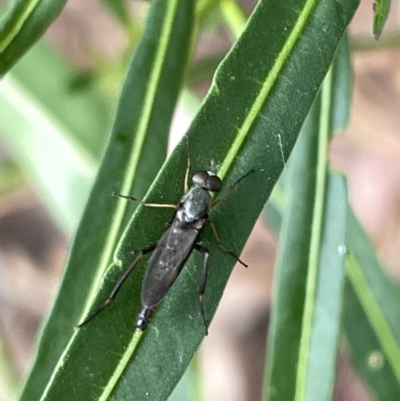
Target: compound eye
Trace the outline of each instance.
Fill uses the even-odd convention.
[[[220,178],[218,176],[214,175],[210,175],[208,178],[207,183],[207,190],[214,192],[218,192],[221,190],[222,186],[222,182]]]
[[[201,187],[204,187],[209,177],[209,175],[207,171],[199,171],[195,173],[192,178],[193,183]]]

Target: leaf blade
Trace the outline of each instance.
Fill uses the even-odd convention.
[[[75,336],[74,328],[94,300],[104,272],[110,264],[119,234],[134,209],[134,205],[118,202],[111,195],[112,191],[121,188],[128,193],[132,191],[142,197],[162,164],[166,154],[169,126],[178,94],[190,46],[191,30],[192,2],[180,2],[180,19],[171,26],[171,20],[164,20],[167,7],[175,6],[177,2],[156,1],[149,15],[148,27],[142,37],[130,66],[119,102],[108,148],[78,230],[68,261],[68,268],[47,324],[42,333],[36,358],[31,375],[25,385],[20,400],[52,396],[45,388],[53,379],[53,372],[63,368],[58,359],[68,345],[71,338]],[[166,44],[165,39],[159,32],[165,29],[165,24],[170,24],[173,33]],[[60,390],[64,397],[70,397],[74,390],[65,387],[65,381]],[[161,57],[164,61],[164,68],[160,69],[160,62],[152,62]],[[153,83],[153,89],[150,93],[146,86],[151,79]],[[147,113],[142,114],[141,104],[147,104]],[[140,128],[140,139],[136,141],[136,134]],[[89,389],[77,387],[84,393]],[[80,386],[88,385],[81,380]],[[154,90],[154,86],[158,86],[160,90]],[[140,153],[136,146],[142,147]],[[81,360],[81,367],[86,362]]]
[[[193,170],[202,168],[212,159],[222,163],[222,174],[227,185],[251,168],[256,168],[256,173],[244,180],[238,189],[217,206],[213,214],[221,239],[233,245],[237,254],[241,249],[274,183],[279,175],[289,154],[301,125],[328,68],[339,41],[358,3],[343,1],[340,15],[334,1],[314,2],[306,30],[306,38],[299,37],[283,65],[280,76],[272,78],[268,99],[261,101],[267,90],[266,81],[274,64],[275,56],[281,53],[287,38],[298,19],[298,7],[311,2],[293,0],[289,2],[261,2],[237,45],[219,69],[212,89],[188,132]],[[200,259],[194,255],[158,310],[152,322],[142,337],[133,359],[116,386],[110,399],[166,399],[190,360],[204,335],[196,303],[197,281],[193,271],[195,264],[200,265]],[[110,361],[114,364],[130,344],[132,327],[125,319],[140,305],[139,294],[144,267],[141,263],[128,285],[121,290],[116,304],[103,313],[96,321],[84,328],[85,332],[77,336],[68,352],[68,359],[63,361],[55,375],[54,382],[72,384],[78,368],[83,377],[95,376],[98,383],[107,380],[113,370]],[[152,211],[139,207],[116,249],[114,263],[127,266],[132,260],[132,251],[139,251],[158,239],[168,218],[165,213]],[[154,201],[164,199],[170,202],[178,201],[186,164],[186,144],[184,143],[172,154],[149,191],[148,199]],[[211,268],[206,296],[207,319],[214,313],[233,264],[226,255],[221,255],[207,232],[203,241],[211,250],[212,265],[218,265],[218,272]],[[61,399],[67,395],[54,384],[46,395],[46,399]],[[302,80],[302,72],[309,69],[310,60],[315,61],[315,73],[311,79]],[[117,272],[111,271],[104,279],[104,290],[113,283]],[[322,35],[326,42],[323,52],[316,54],[314,50],[320,46],[315,40]],[[288,118],[287,97],[299,105]],[[259,60],[259,45],[268,50],[268,59]],[[322,14],[341,16],[340,21],[321,18]],[[266,32],[266,21],[279,28]],[[270,41],[273,34],[278,38],[276,43]],[[298,86],[287,85],[296,79]],[[311,47],[310,38],[315,39]],[[288,19],[279,18],[284,14]]]
[[[77,227],[93,181],[106,138],[105,129],[110,113],[109,106],[103,97],[94,89],[79,94],[70,92],[67,83],[74,72],[68,63],[43,42],[36,45],[0,83],[0,101],[2,105],[0,112],[1,137],[35,187],[36,191],[41,195],[48,209],[65,233],[70,235]],[[80,188],[78,194],[71,183]]]
[[[400,396],[400,369],[399,362],[396,358],[400,351],[400,328],[397,317],[397,306],[400,301],[400,289],[390,278],[379,263],[372,246],[367,236],[351,210],[349,214],[348,241],[348,247],[350,251],[347,261],[346,306],[344,317],[344,329],[350,349],[353,362],[357,370],[377,399],[390,401]]]
[[[343,178],[332,172],[327,171],[327,142],[332,133],[346,125],[348,116],[346,106],[341,109],[334,106],[344,103],[349,107],[348,89],[350,77],[349,70],[345,78],[341,66],[349,64],[347,41],[343,41],[331,70],[325,78],[320,95],[306,121],[299,141],[296,145],[293,157],[289,163],[290,178],[287,187],[290,191],[286,214],[283,219],[281,252],[278,261],[278,269],[271,327],[269,334],[267,377],[265,387],[265,399],[327,400],[331,398],[334,379],[337,349],[340,330],[341,303],[343,287],[343,254],[338,253],[339,246],[344,247],[345,237],[346,186]],[[315,380],[318,376],[324,380]]]
[[[376,40],[378,40],[382,32],[388,16],[390,10],[391,0],[374,0],[373,5],[373,26],[372,31],[373,29],[373,35]]]
[[[62,10],[67,0],[17,0],[12,2],[0,21],[0,76],[3,76],[31,47],[42,35]]]
[[[198,344],[203,332],[200,321],[196,316],[195,298],[196,286],[193,282],[191,267],[195,264],[200,265],[200,259],[195,259],[183,270],[176,284],[158,309],[156,315],[143,338],[140,346],[134,357],[134,362],[127,370],[125,380],[131,383],[142,383],[144,392],[154,377],[159,377],[162,383],[168,383],[164,388],[150,395],[153,399],[165,399],[176,381],[165,378],[176,375],[184,369],[171,366],[167,372],[161,368],[169,361],[180,360],[185,365],[193,355],[192,348],[181,347],[184,342]],[[260,134],[272,131],[260,126],[251,131],[251,148],[248,143],[243,149],[236,145],[230,155],[226,145],[227,138],[234,129],[220,120],[227,104],[232,105],[234,89],[222,94],[218,89],[222,87],[220,79],[238,76],[234,72],[223,69],[228,63],[227,59],[217,72],[221,75],[214,80],[218,85],[210,92],[202,109],[189,130],[190,143],[192,151],[194,170],[198,166],[204,168],[204,160],[209,160],[217,155],[217,162],[224,164],[224,156],[228,166],[234,158],[237,162],[227,177],[230,182],[251,167],[258,166],[266,168],[265,155],[261,156],[257,150],[277,146],[276,136]],[[235,200],[227,199],[217,207],[213,215],[213,220],[218,228],[221,239],[229,238],[235,246],[234,250],[237,254],[243,241],[235,232],[249,232],[251,228],[248,224],[247,218],[254,219],[260,206],[254,207],[253,201],[255,197],[265,197],[269,190],[252,187],[250,200],[246,194],[246,182],[243,187],[235,192]],[[231,270],[226,267],[228,262],[221,257],[218,261],[219,275],[213,273],[211,268],[207,295],[209,309],[213,310],[221,295],[223,286],[227,279]],[[271,184],[279,173],[283,165],[281,148],[274,154],[268,154],[273,160],[268,163],[268,184],[260,174],[257,178],[259,186]],[[180,161],[180,171],[184,170],[184,157],[182,148],[177,148],[182,151],[180,156],[173,154],[165,168],[165,175],[172,172],[174,162]],[[224,139],[213,136],[211,141],[213,116],[218,113],[219,130],[224,132]],[[152,193],[163,193],[168,200],[168,188],[161,183],[159,187],[154,187]],[[241,119],[234,113],[234,106],[229,108],[232,121],[236,122]],[[134,245],[130,243],[120,249],[121,254],[127,253]],[[271,118],[283,123],[288,116],[275,115]],[[211,254],[218,252],[205,235]],[[115,399],[128,397],[128,393],[117,391]],[[247,49],[255,45],[248,36],[248,42],[242,37]],[[244,204],[252,211],[243,218],[244,209],[239,207]],[[133,385],[139,393],[132,397],[139,399],[146,395]],[[199,141],[196,136],[201,127],[203,134],[203,141]],[[140,226],[132,226],[131,236],[136,231],[141,232]],[[283,142],[290,136],[293,125],[283,137]],[[212,151],[204,147],[203,143],[213,143]],[[228,228],[227,220],[235,222],[236,226]],[[189,322],[183,316],[189,316],[195,323]],[[234,58],[238,55],[231,51],[230,57]],[[143,211],[146,221],[151,217]],[[166,344],[175,344],[176,350]],[[252,76],[251,73],[241,73],[246,76]],[[152,367],[144,361],[152,361]],[[267,119],[262,114],[261,121]],[[242,53],[242,64],[245,57]],[[243,99],[243,92],[239,98]],[[220,95],[217,103],[217,95]],[[237,154],[236,158],[231,156]],[[248,182],[253,179],[249,177]],[[168,328],[174,326],[173,330]],[[197,328],[193,328],[194,323]]]

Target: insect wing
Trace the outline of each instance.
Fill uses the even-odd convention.
[[[192,250],[197,238],[199,231],[194,228],[182,228],[181,224],[178,220],[174,220],[172,224],[160,239],[148,263],[148,269],[143,283],[142,294],[142,302],[143,306],[151,308],[156,306],[166,294],[174,282]]]

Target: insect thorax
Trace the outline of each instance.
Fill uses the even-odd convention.
[[[187,223],[193,222],[206,216],[210,210],[211,204],[212,199],[208,191],[200,187],[194,186],[196,187],[191,188],[187,194],[181,199],[182,207],[184,214],[184,218]]]

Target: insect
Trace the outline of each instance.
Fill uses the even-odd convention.
[[[209,251],[200,241],[201,234],[206,225],[210,225],[218,244],[223,250],[231,255],[244,266],[248,267],[234,253],[226,248],[221,242],[214,225],[209,219],[209,214],[212,208],[224,199],[238,183],[255,170],[250,171],[234,182],[220,197],[213,201],[210,192],[219,192],[222,188],[222,181],[216,174],[216,165],[212,163],[210,171],[198,171],[192,177],[193,185],[189,190],[188,181],[190,167],[189,144],[188,149],[188,157],[184,187],[185,192],[178,205],[149,203],[133,197],[114,193],[113,195],[134,201],[144,206],[151,207],[169,207],[175,209],[165,232],[157,243],[143,249],[136,257],[128,268],[120,278],[104,303],[76,327],[79,328],[89,322],[103,310],[116,296],[124,282],[144,255],[153,252],[149,260],[146,274],[143,282],[141,296],[142,308],[137,316],[135,325],[137,329],[144,331],[148,325],[156,307],[164,297],[177,278],[194,248],[204,255],[202,279],[199,289],[199,305],[206,336],[208,328],[205,316],[203,298],[207,282],[208,270]]]

